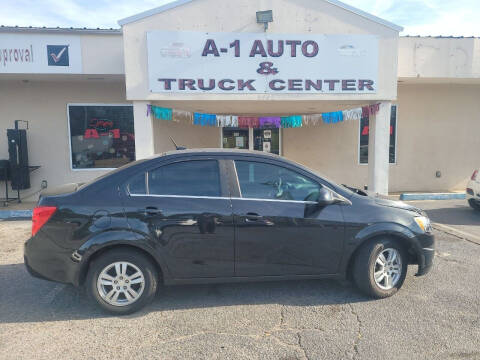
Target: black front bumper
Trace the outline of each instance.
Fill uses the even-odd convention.
[[[433,266],[434,259],[435,253],[435,236],[431,233],[425,233],[417,236],[419,246],[416,250],[417,254],[418,270],[415,276],[421,276],[426,274],[430,271]]]

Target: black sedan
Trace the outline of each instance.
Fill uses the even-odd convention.
[[[86,286],[88,292],[99,305],[110,312],[125,314],[138,310],[154,298],[159,283],[170,285],[176,284],[320,278],[349,278],[366,294],[377,299],[394,295],[403,284],[409,264],[418,264],[418,276],[430,271],[434,255],[434,241],[428,217],[419,209],[331,182],[302,166],[275,155],[237,150],[204,149],[174,151],[131,163],[86,184],[71,184],[43,194],[33,214],[32,237],[25,243],[25,265],[32,275],[55,281]]]

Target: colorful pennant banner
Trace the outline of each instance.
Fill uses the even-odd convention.
[[[295,128],[307,126],[316,126],[322,122],[326,124],[333,124],[345,121],[358,120],[367,117],[376,115],[379,110],[379,103],[352,109],[318,114],[296,115],[277,117],[260,117],[211,114],[185,111],[151,105],[147,105],[147,116],[153,115],[156,119],[190,123],[195,125],[204,126],[251,128]]]

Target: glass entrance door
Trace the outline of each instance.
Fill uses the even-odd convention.
[[[255,150],[263,151],[273,153],[279,155],[280,144],[279,137],[279,128],[273,128],[271,129],[253,129],[254,149]]]
[[[247,129],[243,128],[222,128],[222,148],[233,148],[251,150],[255,150],[269,152],[280,155],[281,141],[280,129],[276,128],[266,129],[255,129],[251,128]]]
[[[223,141],[222,139],[223,148],[249,149],[249,129],[229,128],[223,128]]]

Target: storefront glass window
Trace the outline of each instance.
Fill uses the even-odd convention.
[[[223,148],[249,149],[249,129],[223,128]]]
[[[368,117],[366,118],[362,118],[360,122],[360,132],[359,155],[359,159],[361,164],[368,164],[368,155],[369,133],[369,121]],[[389,163],[396,163],[396,114],[397,106],[393,104],[391,110],[390,127],[390,131],[389,154]]]
[[[135,160],[135,143],[134,130],[133,107],[129,105],[69,105],[68,107],[71,143],[72,169],[102,168],[116,168]]]
[[[279,155],[279,128],[274,128],[272,129],[253,129],[254,143],[254,150],[263,151],[273,153]]]
[[[246,149],[269,152],[279,155],[280,153],[280,132],[278,128],[265,129],[255,128],[251,129],[235,128],[223,128],[223,148],[229,148]],[[249,143],[250,135],[253,135],[253,144]]]

